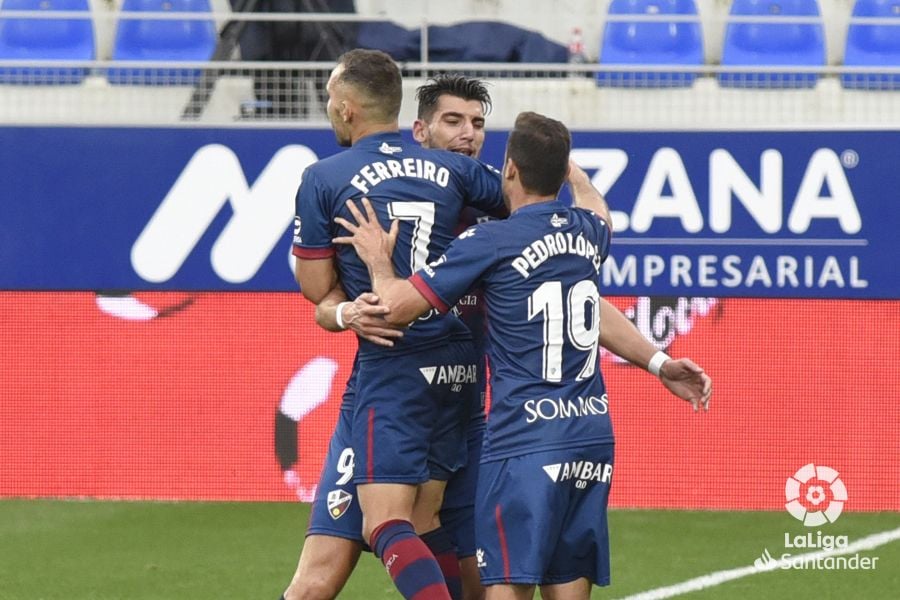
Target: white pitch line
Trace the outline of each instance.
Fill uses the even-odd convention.
[[[752,575],[784,568],[801,559],[805,561],[860,552],[873,549],[886,544],[900,539],[900,528],[866,536],[844,547],[818,551],[800,555],[793,555],[788,559],[774,560],[759,568],[753,565],[728,570],[718,571],[669,586],[657,588],[626,597],[619,600],[662,600],[716,586],[726,582]]]

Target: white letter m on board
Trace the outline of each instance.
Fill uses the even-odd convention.
[[[218,276],[230,283],[243,283],[254,276],[292,222],[294,211],[294,199],[304,169],[318,159],[315,153],[304,145],[287,145],[276,153],[251,187],[247,181],[237,156],[230,148],[219,144],[210,144],[199,149],[190,160],[132,247],[131,261],[136,273],[147,281],[157,283],[166,281],[176,274],[224,205],[230,201],[233,215],[214,244],[210,256],[211,265]]]

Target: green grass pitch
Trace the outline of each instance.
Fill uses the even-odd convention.
[[[59,599],[77,600],[134,599],[277,599],[293,573],[308,516],[308,505],[280,503],[195,503],[0,500],[0,599],[22,600]],[[594,598],[616,599],[719,571],[749,566],[767,549],[776,557],[787,551],[798,554],[808,550],[784,548],[784,536],[806,535],[808,531],[784,512],[730,512],[617,510],[610,513],[613,585],[595,589]],[[735,599],[752,598],[810,600],[863,598],[869,600],[900,598],[900,542],[895,541],[861,553],[865,557],[878,557],[874,571],[779,570],[756,574],[680,597],[688,599]],[[371,555],[364,556],[340,598],[350,600],[399,599],[382,567]],[[900,527],[900,513],[843,514],[836,523],[822,528],[823,535],[846,535],[850,543],[864,536]]]

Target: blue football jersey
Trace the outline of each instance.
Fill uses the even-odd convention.
[[[353,198],[361,209],[360,199],[365,196],[370,200],[383,227],[388,228],[392,219],[400,220],[400,230],[393,256],[393,264],[398,275],[406,277],[440,256],[454,238],[462,209],[468,205],[490,213],[504,212],[500,181],[496,170],[476,160],[447,151],[424,149],[416,144],[403,141],[399,133],[382,133],[363,138],[346,151],[319,161],[305,170],[297,195],[293,254],[301,258],[311,259],[335,256],[341,282],[348,297],[353,298],[372,289],[367,268],[350,245],[334,246],[331,239],[349,233],[333,221],[338,216],[354,221],[345,203]],[[452,315],[442,315],[433,310],[412,324],[393,348],[384,348],[360,339],[360,356],[416,351],[453,337],[468,337],[468,330]]]
[[[460,298],[454,307],[454,311],[471,331],[473,342],[479,355],[485,354],[488,348],[486,310],[482,296],[481,288],[473,288]],[[455,232],[457,235],[476,224],[486,222],[495,218],[471,207],[466,207],[463,211]]]
[[[473,286],[481,286],[486,300],[490,346],[492,404],[487,429],[482,461],[496,460],[535,451],[613,442],[606,392],[599,368],[599,271],[609,249],[611,233],[607,224],[593,213],[554,201],[521,207],[509,219],[478,224],[461,233],[443,256],[414,275],[410,280],[437,309],[446,311]]]

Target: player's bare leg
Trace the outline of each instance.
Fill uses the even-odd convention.
[[[363,538],[370,541],[372,534],[377,527],[386,521],[399,520],[412,521],[413,513],[418,490],[416,485],[390,483],[371,483],[367,484],[359,484],[357,489],[361,508],[363,513]]]
[[[547,585],[541,586],[541,595],[544,600],[587,600],[590,598],[592,583],[586,578],[581,578],[574,581],[561,584]]]
[[[532,584],[494,584],[486,587],[486,600],[532,600],[536,586]]]
[[[322,535],[310,535],[305,540],[295,574],[284,596],[285,600],[333,600],[341,591],[358,561],[362,550],[362,544],[356,541],[338,537]]]
[[[479,573],[475,556],[469,556],[459,560],[462,583],[464,600],[485,600],[485,588],[481,585]]]
[[[421,534],[436,529],[441,526],[439,514],[443,499],[444,490],[446,486],[446,481],[429,480],[418,487],[411,521],[416,527],[417,533]]]

